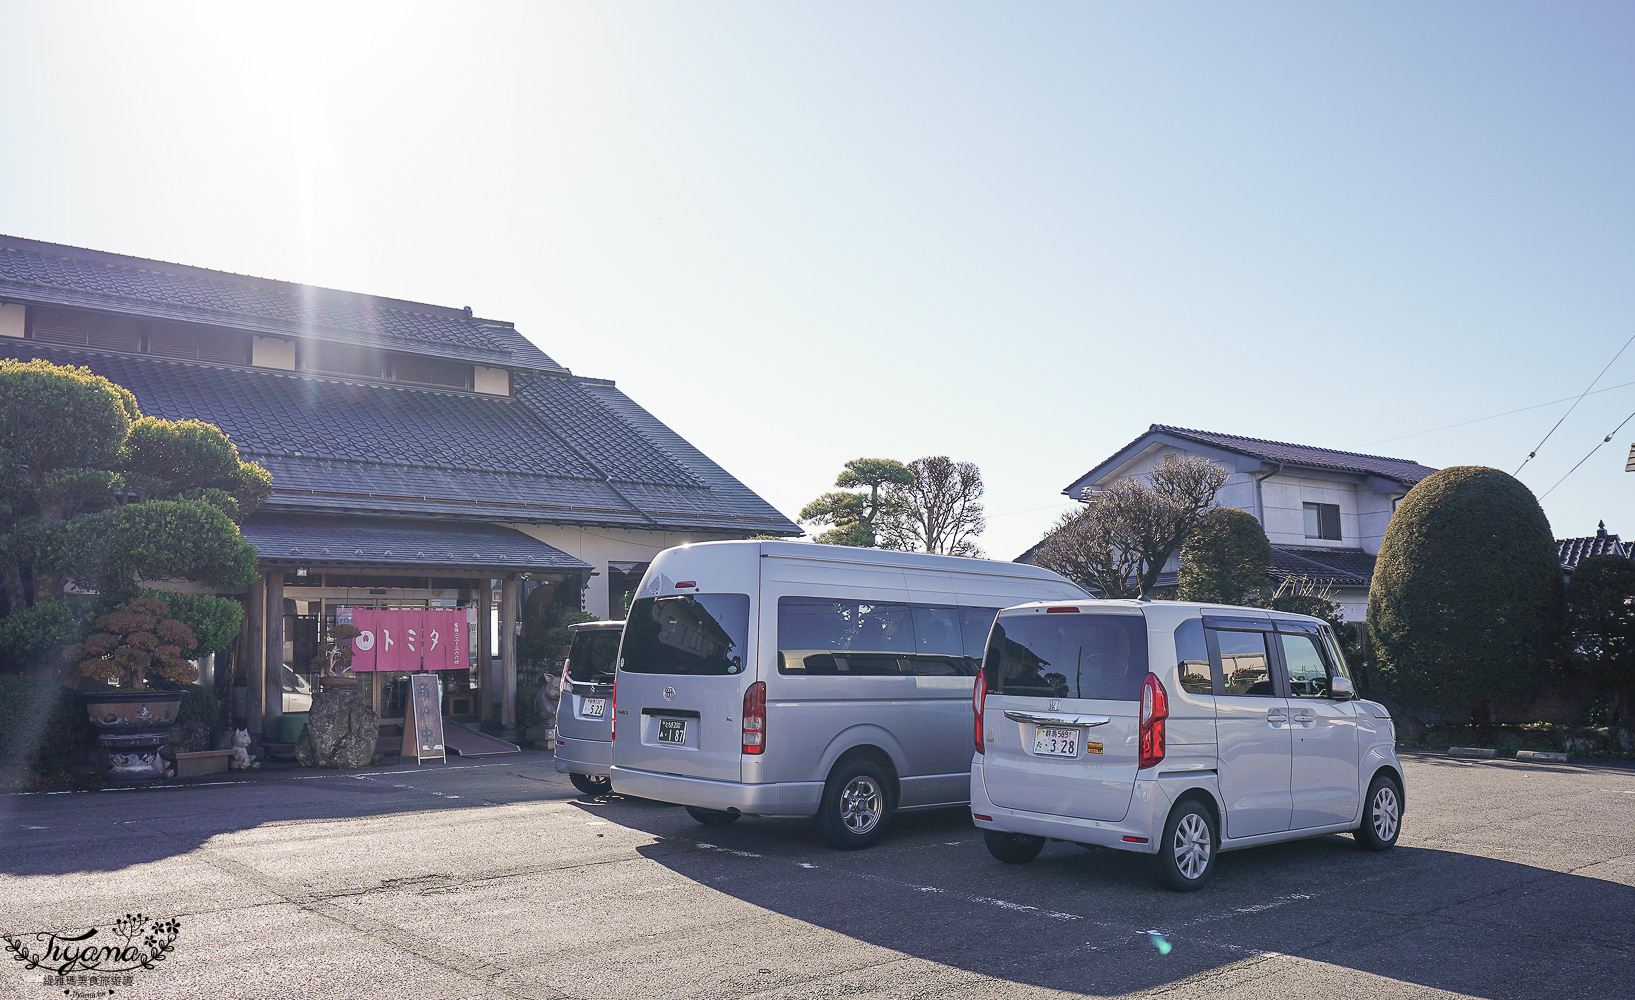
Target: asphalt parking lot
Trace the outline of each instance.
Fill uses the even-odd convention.
[[[806,823],[747,819],[725,829],[698,826],[679,808],[617,797],[586,799],[555,774],[548,755],[345,773],[284,772],[160,790],[0,796],[0,931],[22,940],[44,931],[79,932],[136,912],[180,921],[175,950],[114,997],[580,997],[1000,997],[1153,995],[1227,997],[1603,997],[1635,994],[1635,769],[1409,758],[1406,826],[1398,849],[1376,856],[1337,836],[1226,855],[1209,887],[1189,896],[1158,889],[1143,857],[1054,843],[1026,867],[993,862],[963,811],[904,815],[885,844],[864,852],[832,852]],[[0,964],[0,997],[65,996],[17,961]]]

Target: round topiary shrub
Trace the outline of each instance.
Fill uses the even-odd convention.
[[[1233,605],[1244,605],[1252,594],[1267,588],[1274,553],[1265,532],[1254,515],[1232,508],[1215,508],[1204,513],[1182,545],[1178,582],[1178,596],[1180,600]]]
[[[1532,695],[1542,682],[1563,620],[1563,582],[1554,539],[1547,519],[1533,494],[1514,477],[1492,468],[1466,466],[1443,469],[1415,486],[1401,502],[1388,527],[1378,555],[1369,599],[1368,626],[1377,652],[1377,677],[1390,696],[1410,707],[1469,714],[1477,724],[1490,723],[1492,707]]]

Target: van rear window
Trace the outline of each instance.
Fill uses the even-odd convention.
[[[994,626],[983,665],[992,693],[1070,699],[1138,700],[1148,664],[1144,616],[1080,614],[1071,616],[1035,614],[999,618]]]
[[[713,675],[737,674],[744,670],[750,599],[744,594],[700,594],[640,599],[633,604],[625,625],[621,669],[635,673]]]
[[[583,683],[612,683],[614,676],[616,658],[621,634],[619,630],[610,628],[601,628],[593,630],[577,630],[574,634],[567,666],[568,675],[571,680]]]

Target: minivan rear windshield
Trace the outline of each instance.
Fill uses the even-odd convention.
[[[1061,615],[1033,614],[998,618],[992,631],[983,666],[990,693],[1068,699],[1138,700],[1143,679],[1148,670],[1145,616],[1093,614]]]
[[[575,630],[566,669],[570,680],[582,683],[612,683],[621,631],[611,628]]]
[[[625,623],[621,668],[628,672],[662,674],[719,675],[743,672],[748,631],[749,597],[742,594],[701,594],[637,599]]]

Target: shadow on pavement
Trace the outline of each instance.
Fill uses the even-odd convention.
[[[1481,997],[1609,996],[1627,987],[1634,936],[1625,915],[1635,912],[1635,888],[1603,880],[1450,851],[1403,847],[1379,855],[1361,851],[1349,837],[1333,836],[1223,854],[1213,883],[1197,893],[1179,894],[1158,887],[1146,856],[1054,843],[1031,865],[1008,866],[991,859],[964,810],[900,815],[884,843],[853,854],[828,849],[810,823],[748,819],[726,827],[691,827],[688,835],[715,850],[679,842],[675,815],[645,803],[634,809],[610,802],[595,809],[605,819],[670,837],[640,852],[678,874],[758,907],[915,957],[1019,983],[1074,992],[1116,994],[1149,989],[1199,975],[1234,975],[1228,967],[1263,953],[1289,955],[1428,987]],[[1288,969],[1272,965],[1242,971],[1244,978],[1286,975]],[[1292,981],[1270,993],[1299,992]],[[1171,948],[1163,955],[1152,930]]]

